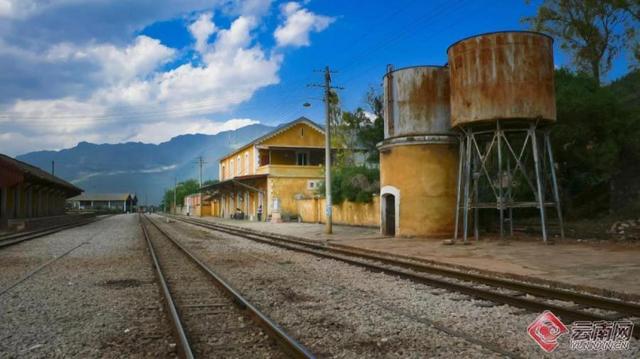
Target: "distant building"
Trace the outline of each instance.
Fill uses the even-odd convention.
[[[203,193],[212,197],[212,215],[227,218],[241,212],[245,218],[257,219],[259,213],[263,222],[271,217],[275,220],[282,216],[297,215],[296,198],[313,196],[323,179],[324,151],[325,132],[323,128],[306,118],[302,117],[294,121],[286,124],[248,143],[219,160],[219,176],[220,182],[203,188]]]
[[[206,195],[201,196],[198,192],[184,197],[184,204],[182,208],[182,214],[186,215],[195,216],[207,216],[211,215],[210,207],[210,196]],[[200,203],[202,198],[202,204]]]
[[[86,209],[101,210],[110,209],[114,211],[129,212],[133,212],[133,208],[137,205],[137,198],[135,194],[125,193],[86,193],[67,200],[73,209],[79,209],[88,210]]]
[[[83,193],[81,189],[66,181],[36,167],[2,154],[0,154],[0,228],[4,228],[15,222],[24,223],[34,218],[65,214],[65,199]]]

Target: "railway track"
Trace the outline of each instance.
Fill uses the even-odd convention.
[[[505,304],[535,312],[549,310],[566,321],[609,321],[627,319],[635,323],[633,337],[640,338],[640,305],[636,303],[571,291],[558,288],[554,288],[473,273],[469,273],[441,267],[383,256],[369,251],[362,251],[292,238],[284,236],[259,233],[251,230],[189,218],[169,216],[173,219],[201,227],[242,237],[247,239],[317,256],[337,260],[370,270],[400,277],[431,286],[461,293],[469,296],[486,300],[499,304]]]
[[[174,328],[175,335],[179,342],[178,352],[182,357],[193,358],[198,356],[207,357],[250,357],[259,356],[309,358],[314,357],[309,351],[253,305],[216,273],[179,242],[164,231],[146,215],[142,215],[140,219],[142,230],[152,258],[164,297],[164,301]]]
[[[107,217],[92,217],[90,218],[82,218],[71,223],[62,224],[27,232],[23,232],[0,236],[0,248],[6,247],[30,240],[38,238],[72,228],[86,225]]]

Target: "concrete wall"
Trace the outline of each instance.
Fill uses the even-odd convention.
[[[337,224],[380,227],[380,198],[376,196],[370,203],[356,203],[345,201],[340,204],[333,206],[333,223]],[[296,201],[297,209],[302,221],[308,223],[325,223],[326,219],[325,206],[327,201],[323,198],[314,198],[312,199],[302,199]]]

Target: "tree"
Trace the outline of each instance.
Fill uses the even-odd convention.
[[[621,0],[544,0],[535,17],[525,17],[523,21],[530,24],[534,30],[545,32],[560,40],[560,47],[571,54],[574,63],[578,70],[588,72],[600,84],[601,77],[610,70],[614,59],[619,54],[630,34],[621,30],[626,20],[626,15],[616,3]]]
[[[629,16],[629,18],[625,25],[627,37],[631,40],[627,42],[628,48],[631,52],[632,57],[636,67],[640,65],[640,32],[637,30],[640,22],[640,0],[613,0],[615,5]]]
[[[200,187],[198,180],[194,179],[190,179],[185,181],[177,183],[176,199],[177,203],[175,204],[180,207],[184,202],[184,197],[198,192]],[[174,189],[172,188],[165,191],[163,198],[163,203],[167,209],[172,208],[174,200]]]
[[[211,180],[205,180],[203,183],[203,187],[209,186],[212,185],[219,183],[219,180],[215,179]]]
[[[557,122],[552,134],[553,146],[559,166],[559,179],[564,196],[563,203],[567,207],[569,216],[592,216],[604,211],[617,209],[619,201],[612,201],[615,189],[612,185],[619,176],[635,178],[636,174],[629,174],[629,164],[637,163],[640,159],[640,108],[637,104],[637,90],[640,86],[640,77],[636,72],[626,76],[624,81],[619,80],[610,85],[601,87],[594,79],[584,74],[575,74],[566,69],[557,70],[555,77],[557,110]],[[636,91],[628,92],[630,88]]]
[[[380,91],[380,89],[373,86],[370,86],[365,96],[366,96],[365,101],[369,107],[369,109],[376,117],[381,118],[383,117],[383,111],[384,107],[383,104],[384,98],[383,100],[383,95]]]
[[[346,200],[358,203],[364,203],[371,202],[373,195],[378,194],[380,189],[379,174],[379,170],[358,166],[336,167],[332,172],[332,195],[333,203],[339,204]],[[323,181],[317,191],[320,195],[325,193],[325,185]]]
[[[365,100],[371,112],[375,118],[372,121],[369,117],[358,133],[358,140],[367,152],[367,161],[371,163],[378,164],[379,162],[379,152],[377,148],[378,143],[384,140],[383,100],[383,96],[379,89],[372,86],[367,92]]]

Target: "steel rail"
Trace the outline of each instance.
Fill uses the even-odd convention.
[[[249,317],[267,332],[286,353],[295,358],[315,358],[315,356],[304,346],[284,331],[279,325],[246,299],[222,277],[201,260],[192,252],[178,241],[161,228],[152,220],[145,215],[142,216],[180,250],[205,273],[211,278],[213,283],[232,299],[233,303],[237,305],[241,310],[246,310]]]
[[[0,248],[6,247],[30,240],[59,232],[64,230],[86,225],[103,219],[107,217],[98,218],[97,216],[86,220],[82,219],[70,223],[62,224],[27,232],[18,233],[2,236],[0,238]]]
[[[584,307],[605,309],[633,317],[638,315],[640,308],[637,304],[553,288],[549,288],[533,284],[524,283],[472,273],[467,273],[425,264],[419,264],[369,253],[293,239],[281,236],[259,233],[234,226],[221,225],[194,219],[188,219],[172,216],[171,217],[180,221],[291,250],[302,252],[326,258],[338,260],[374,271],[381,272],[429,285],[500,303],[511,305],[533,311],[540,311],[549,310],[562,317],[573,321],[578,320],[589,320],[593,321],[619,319],[590,313],[577,309],[548,304],[525,298],[519,295],[510,295],[449,281],[445,279],[429,277],[418,273],[424,273],[506,289],[539,297],[569,301]],[[391,268],[374,263],[366,262],[362,260],[374,261],[393,266],[400,269]],[[634,334],[636,338],[640,337],[640,326],[634,325]]]
[[[140,222],[144,237],[147,243],[148,250],[153,262],[156,274],[165,300],[164,302],[169,315],[170,319],[173,324],[173,330],[175,335],[180,343],[180,346],[178,351],[182,357],[190,359],[194,358],[194,356],[190,343],[178,312],[173,298],[169,289],[168,284],[157,256],[145,224],[140,219]]]

